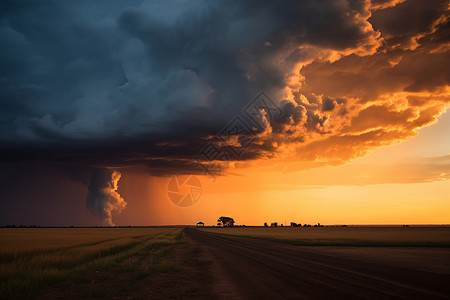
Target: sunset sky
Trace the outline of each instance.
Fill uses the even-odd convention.
[[[333,224],[450,224],[450,1],[396,0],[209,1],[205,0],[106,1],[1,1],[0,13],[0,225],[164,225],[205,223],[212,226],[221,215],[233,217],[237,224],[261,225],[265,222],[289,222]],[[175,175],[178,180],[195,177],[201,184],[201,194],[191,206],[173,204]],[[176,195],[192,197],[193,187],[182,185]]]

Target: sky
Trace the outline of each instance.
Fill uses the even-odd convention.
[[[165,225],[205,223],[213,226],[221,215],[233,217],[237,224],[261,225],[265,222],[287,222],[333,224],[450,224],[450,1],[393,0],[209,1],[204,0],[130,1],[1,1],[0,13],[0,225],[15,224],[51,226],[130,225]]]

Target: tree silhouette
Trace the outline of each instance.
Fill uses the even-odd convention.
[[[218,224],[221,223],[223,227],[233,227],[235,222],[233,218],[222,216],[217,220]]]

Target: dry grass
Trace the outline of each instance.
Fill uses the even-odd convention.
[[[280,227],[276,228],[252,227],[235,227],[233,228],[205,228],[200,230],[221,234],[251,237],[270,239],[278,240],[298,245],[319,246],[423,246],[450,247],[450,227],[411,227],[407,228],[399,227],[298,227]]]
[[[50,285],[91,271],[116,267],[123,269],[135,268],[138,261],[132,259],[137,255],[151,255],[157,262],[163,253],[164,246],[172,245],[182,240],[181,229],[171,228],[91,228],[23,229],[0,229],[0,299],[19,299],[32,297],[39,290]],[[157,263],[156,268],[164,269],[163,265]]]
[[[5,252],[45,250],[67,247],[78,246],[85,244],[90,244],[97,243],[109,240],[120,239],[128,237],[135,238],[140,236],[160,234],[166,232],[170,232],[174,230],[170,228],[84,228],[0,228],[0,252]]]

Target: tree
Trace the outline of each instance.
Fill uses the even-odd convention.
[[[273,222],[272,224],[271,222],[271,227],[277,227],[278,225],[278,223],[277,222]]]
[[[218,224],[221,223],[223,227],[233,227],[235,222],[233,218],[222,216],[217,220]]]
[[[264,224],[264,227],[268,227],[268,225],[266,221]]]

